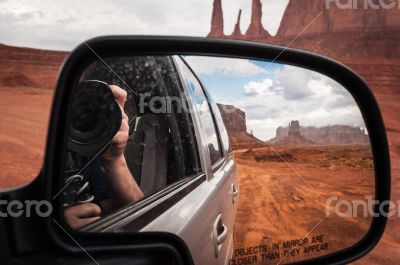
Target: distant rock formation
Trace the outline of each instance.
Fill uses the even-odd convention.
[[[19,71],[13,70],[15,71],[12,71],[0,72],[0,86],[5,87],[28,87],[35,88],[39,87],[39,85],[24,74]]]
[[[242,39],[244,36],[241,31],[240,27],[240,23],[242,10],[239,10],[239,11],[236,24],[235,25],[234,30],[231,36],[236,39]]]
[[[370,8],[364,8],[365,0],[357,0],[357,8],[351,9],[347,9],[342,5],[340,9],[334,2],[327,6],[326,1],[316,0],[290,0],[283,16],[281,24],[276,36],[272,36],[266,31],[262,25],[262,5],[261,0],[252,0],[252,6],[251,21],[249,27],[245,32],[244,37],[249,40],[279,44],[283,40],[296,38],[301,32],[301,39],[307,38],[311,36],[321,36],[321,34],[327,34],[332,35],[338,33],[348,32],[357,33],[353,38],[369,32],[386,32],[399,33],[400,17],[400,10],[396,8],[387,9],[383,8],[376,9]],[[221,4],[221,0],[214,0],[214,8],[212,17],[211,30],[208,37],[231,38],[235,38],[235,34],[228,36],[224,35],[224,30],[223,12]],[[396,35],[391,37],[397,38],[400,36]]]
[[[218,104],[219,109],[221,113],[222,118],[228,133],[231,145],[233,150],[245,148],[250,148],[266,146],[264,142],[255,137],[250,133],[247,132],[246,120],[246,116],[245,112],[239,109],[232,105],[228,105]]]
[[[223,115],[222,117],[225,125],[228,131],[233,132],[247,132],[246,120],[246,116],[245,112],[239,109],[232,105],[228,105],[218,104],[219,109],[220,111]]]
[[[369,137],[363,128],[341,125],[336,125],[320,127],[301,127],[299,121],[291,121],[288,127],[278,127],[276,130],[276,135],[273,139],[269,140],[269,143],[280,145],[297,145],[320,144],[324,144],[328,145],[333,144],[369,144]]]
[[[277,128],[277,137],[269,141],[269,143],[283,145],[287,146],[300,145],[305,145],[314,144],[314,142],[308,139],[301,134],[301,129],[299,121],[295,120],[297,121],[292,121],[290,122],[288,127],[285,128],[285,132],[282,132],[282,127]],[[278,136],[279,133],[279,138]]]
[[[211,29],[207,37],[225,38],[242,39],[251,39],[270,38],[271,36],[264,28],[261,21],[262,17],[262,7],[261,0],[252,0],[252,9],[251,20],[250,24],[248,28],[243,35],[240,26],[241,10],[239,10],[237,21],[235,25],[234,29],[231,35],[226,36],[224,33],[224,29],[223,12],[221,4],[221,0],[214,0],[211,24]]]
[[[61,63],[68,54],[68,52],[53,51],[37,49],[16,47],[0,44],[0,86],[13,87],[19,87],[23,86],[27,87],[46,88],[54,88],[55,82]]]
[[[249,27],[245,33],[245,37],[250,39],[257,38],[270,38],[271,36],[264,28],[261,21],[262,21],[262,7],[261,0],[252,0],[252,8],[251,21]]]
[[[292,121],[289,123],[289,127],[288,136],[299,137],[300,135],[300,125],[299,121],[295,120],[297,121]]]
[[[211,30],[209,34],[208,33],[208,37],[219,37],[224,36],[224,24],[222,7],[221,0],[214,0],[213,7],[212,17],[211,24]]]

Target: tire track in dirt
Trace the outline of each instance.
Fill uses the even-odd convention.
[[[277,162],[257,162],[251,159],[236,158],[238,166],[238,174],[240,194],[235,227],[234,248],[239,249],[265,244],[269,246],[277,242],[281,243],[290,240],[300,240],[319,222],[326,216],[325,201],[302,180],[285,163]],[[368,194],[373,194],[373,178],[370,169],[366,171],[349,167],[342,168],[338,167],[322,168],[320,166],[300,161],[291,163],[293,167],[300,173],[305,180],[326,198],[333,196],[349,199],[362,198]],[[309,236],[324,235],[325,239],[329,244],[329,250],[325,254],[350,246],[360,240],[369,227],[371,218],[344,218],[331,213],[330,217],[326,218]],[[289,256],[284,262],[297,261],[311,256]],[[257,264],[277,264],[276,260],[271,261]],[[353,178],[349,178],[350,174]]]

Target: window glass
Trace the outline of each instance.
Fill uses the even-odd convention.
[[[117,57],[95,62],[88,66],[81,76],[79,84],[75,91],[71,110],[72,114],[65,165],[63,201],[65,217],[72,216],[74,207],[83,207],[89,203],[95,204],[101,208],[102,215],[151,195],[188,177],[197,175],[201,170],[196,139],[190,113],[182,111],[188,104],[171,57],[165,56],[138,56],[136,57]],[[123,126],[116,124],[117,133],[111,134],[111,140],[102,141],[115,124],[115,108],[126,114],[129,128],[122,131]],[[119,86],[118,92],[128,94],[122,110],[119,105],[119,95],[107,85]],[[109,156],[115,157],[114,153],[118,153],[117,159],[123,157],[124,163],[110,163]],[[129,139],[122,144],[114,142],[118,134]],[[74,228],[80,228],[80,224],[75,224],[66,218],[68,224]],[[109,91],[110,102],[104,90]]]
[[[230,145],[228,134],[222,117],[221,112],[218,106],[210,96],[208,94],[208,96],[211,100],[211,104],[212,108],[218,127],[224,150],[227,152],[231,152]]]
[[[180,68],[184,83],[187,90],[193,100],[193,103],[195,110],[198,114],[200,122],[201,127],[206,139],[210,154],[211,162],[213,164],[218,161],[221,157],[221,151],[218,140],[218,136],[208,101],[205,95],[201,85],[190,69],[186,65],[181,59],[178,59],[177,62],[179,68]]]
[[[141,130],[140,125],[145,123],[149,116],[157,116],[157,120],[166,126],[166,132],[163,138],[168,138],[171,142],[168,148],[169,157],[168,166],[170,170],[169,175],[170,180],[178,180],[185,176],[190,176],[200,171],[199,162],[193,126],[190,115],[182,111],[183,105],[188,105],[178,78],[177,74],[171,58],[167,56],[138,56],[134,57],[118,57],[105,60],[108,66],[101,61],[96,62],[86,69],[81,79],[90,80],[100,80],[108,84],[113,84],[122,88],[127,91],[127,100],[123,109],[130,119],[130,136],[125,155],[129,157],[129,150],[134,144],[135,138]],[[133,172],[138,170],[133,170],[132,161],[127,161]],[[177,149],[181,153],[173,155],[171,152],[178,153]],[[108,67],[112,67],[113,71],[112,73]],[[145,142],[141,144],[145,147]],[[171,159],[175,157],[175,161]]]

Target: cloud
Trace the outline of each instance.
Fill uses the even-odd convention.
[[[286,65],[282,68],[279,68],[274,71],[272,75],[274,80],[268,78],[261,81],[251,81],[244,86],[244,95],[249,96],[263,96],[282,95],[287,100],[303,100],[316,94],[319,94],[325,90],[320,88],[320,81],[322,76],[310,70],[299,70],[302,68]]]
[[[283,15],[289,2],[288,0],[263,0],[262,3],[262,10],[263,14],[262,23],[264,27],[268,30],[271,35],[275,36],[279,28],[281,21]]]
[[[0,41],[11,45],[62,50],[71,50],[83,41],[96,36],[128,34],[141,35],[171,35],[206,36],[210,31],[213,0],[202,1],[190,0],[162,0],[142,1],[120,0],[113,1],[99,0],[92,0],[82,1],[78,0],[64,1],[42,0],[0,0],[0,22]],[[239,8],[243,8],[242,32],[246,30],[250,22],[251,10],[251,0],[222,0],[225,19],[225,34],[231,34]],[[289,0],[263,0],[263,24],[269,30],[274,31],[280,23],[284,8]],[[25,12],[25,21],[18,16]]]
[[[335,81],[331,79],[328,79],[326,82],[326,84],[330,86],[332,90],[332,94],[344,96],[348,96],[349,94],[349,92],[345,89],[343,89],[343,88],[340,84]]]
[[[175,35],[206,36],[210,29],[212,6],[212,1],[207,2],[190,0],[186,1],[176,0],[132,1],[122,0],[116,1],[94,0],[82,1],[74,0],[70,1],[34,0],[22,0],[18,1],[8,0],[0,3],[1,16],[9,18],[0,25],[0,41],[12,45],[42,48],[70,50],[85,40],[98,36],[127,34],[142,35]],[[42,16],[36,16],[26,22],[22,22],[18,16],[22,12],[41,12]]]
[[[333,99],[329,102],[328,106],[332,108],[338,108],[352,106],[356,104],[355,100],[350,96],[346,95],[348,96],[338,96]]]
[[[284,114],[285,110],[279,109],[279,107],[275,105],[271,105],[267,106],[263,105],[248,105],[244,107],[247,117],[252,120],[260,120],[271,119],[275,119],[279,118],[282,114]]]
[[[299,71],[299,68],[293,66],[285,65],[284,69],[277,69],[274,73],[277,84],[282,88],[282,92],[284,97],[289,100],[300,100],[307,97],[312,96],[314,92],[309,88],[309,83],[313,78],[315,76],[315,72],[306,70]]]
[[[267,95],[270,90],[273,86],[273,81],[270,79],[265,79],[264,81],[260,82],[256,82],[252,81],[245,85],[244,90],[244,95],[249,96]]]
[[[190,56],[185,58],[187,62],[193,69],[197,74],[208,75],[213,75],[218,74],[229,75],[237,77],[241,77],[252,76],[260,74],[266,74],[266,71],[262,68],[252,63],[248,60],[242,59],[224,58],[216,57]]]

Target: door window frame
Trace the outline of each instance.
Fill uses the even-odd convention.
[[[184,59],[181,55],[175,55],[172,57],[176,60],[180,60],[188,69],[197,81],[199,84],[207,102],[208,108],[211,115],[219,147],[220,157],[217,161],[212,164],[208,145],[203,133],[196,110],[193,105],[193,98],[187,92],[186,83],[183,81],[184,77],[182,76],[181,69],[178,67],[178,72],[181,79],[182,86],[186,87],[185,88],[185,92],[190,100],[190,109],[195,111],[197,115],[192,115],[193,119],[196,119],[197,130],[199,133],[202,143],[198,145],[203,148],[199,148],[203,151],[201,155],[207,163],[206,167],[207,167],[206,173],[207,175],[207,179],[210,180],[213,178],[213,173],[217,170],[223,165],[226,160],[226,155],[225,148],[222,141],[221,136],[220,129],[217,122],[211,103],[210,96],[201,81],[190,66]]]
[[[195,115],[189,113],[190,118],[194,129],[193,133],[197,143],[197,154],[200,161],[200,172],[191,176],[186,176],[179,180],[167,186],[153,194],[137,202],[132,203],[114,211],[103,217],[79,229],[82,232],[107,232],[120,231],[133,232],[138,231],[154,220],[178,202],[186,197],[192,191],[202,183],[206,181],[207,177],[202,151],[203,152],[201,136]],[[192,103],[186,92],[185,87],[182,81],[179,70],[175,61],[174,56],[170,56],[175,71],[174,75],[176,75],[180,92],[183,94],[183,98],[188,103],[191,108]]]

